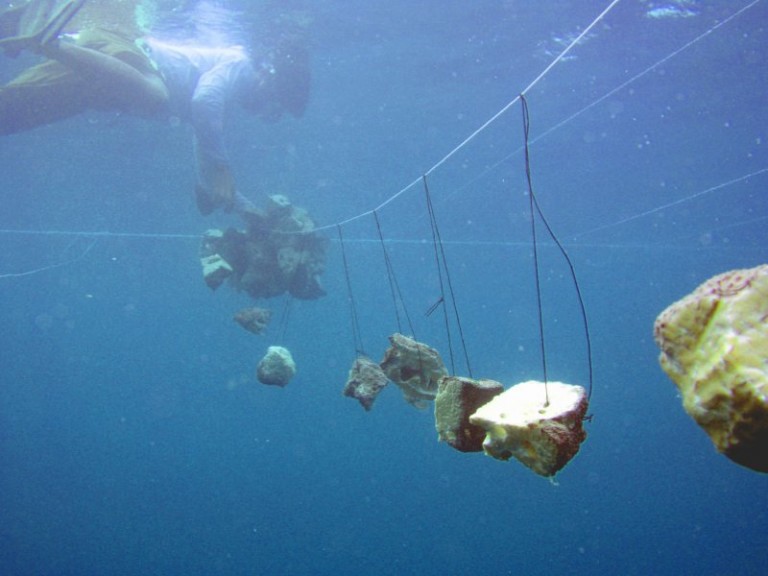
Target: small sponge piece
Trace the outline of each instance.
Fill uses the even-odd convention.
[[[429,402],[435,399],[439,379],[447,375],[447,371],[438,352],[429,346],[399,333],[395,333],[389,337],[391,345],[386,351],[380,366],[388,378],[400,387],[405,399],[412,405],[421,409],[426,408]]]
[[[768,325],[768,264],[756,268],[732,271],[713,277],[683,299],[673,304],[657,317],[654,327],[655,339],[661,350],[660,366],[676,384],[681,394],[685,410],[708,434],[718,450],[737,463],[760,472],[768,472]]]
[[[362,356],[355,359],[349,374],[348,379],[343,392],[345,396],[357,399],[366,411],[370,411],[378,395],[381,391],[388,383],[387,377],[382,370],[379,365],[367,358]]]
[[[201,257],[200,261],[202,266],[203,276],[206,283],[212,290],[216,290],[223,282],[233,274],[233,269],[227,261],[218,254],[214,254],[207,256]]]
[[[550,403],[546,404],[545,383],[536,381],[528,381],[516,385],[494,398],[469,417],[471,423],[481,426],[486,432],[483,448],[486,454],[500,460],[507,460],[512,456],[541,476],[552,476],[561,469],[575,456],[586,436],[582,424],[589,404],[584,387],[556,382],[546,383]]]
[[[283,387],[287,385],[296,372],[296,365],[289,350],[283,347],[275,346],[270,346],[266,354],[259,363],[257,369],[257,377],[260,382],[267,385],[273,385]]]
[[[492,380],[474,380],[470,378],[447,376],[439,380],[437,395],[435,399],[435,422],[439,440],[445,442],[457,450],[464,452],[482,452],[485,430],[481,427],[470,423],[469,418],[478,408],[487,403],[495,396],[503,392],[503,384]]]
[[[262,334],[266,329],[270,323],[272,314],[271,310],[257,307],[249,307],[242,309],[235,314],[233,319],[246,330],[255,334]]]

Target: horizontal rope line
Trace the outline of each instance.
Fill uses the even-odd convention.
[[[202,234],[161,234],[121,232],[60,230],[24,230],[0,229],[0,234],[11,235],[40,236],[59,236],[93,238],[127,238],[173,240],[177,239],[198,241],[202,239]],[[630,243],[600,243],[564,242],[563,244],[572,248],[638,249],[668,249],[689,250],[718,249],[718,246],[694,246],[662,244]],[[444,240],[443,244],[455,246],[482,247],[529,247],[533,245],[530,241],[519,241]],[[431,239],[384,239],[385,244],[414,245],[431,245]],[[345,243],[356,244],[380,244],[381,240],[377,238],[345,238]],[[543,242],[539,245],[546,247],[556,247],[555,243]],[[330,237],[329,242],[338,243],[338,239]],[[730,245],[722,249],[734,249]],[[763,218],[752,219],[757,222]]]

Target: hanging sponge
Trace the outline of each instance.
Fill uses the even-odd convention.
[[[470,423],[481,426],[486,432],[483,448],[486,454],[500,460],[507,460],[512,456],[541,476],[552,476],[561,469],[575,456],[586,436],[583,423],[588,406],[587,394],[583,387],[556,382],[547,382],[549,402],[546,401],[545,383],[536,381],[528,381],[516,385],[497,396],[481,407],[469,418]]]
[[[398,333],[394,333],[389,338],[391,345],[386,351],[380,366],[387,378],[396,384],[401,390],[405,399],[412,405],[422,410],[436,397],[439,379],[447,375],[447,371],[439,354],[434,348]]]
[[[286,348],[278,346],[269,346],[267,352],[257,366],[257,379],[263,384],[283,387],[287,385],[296,373],[296,365],[289,350]]]
[[[503,384],[492,380],[476,380],[466,377],[445,376],[439,380],[437,393],[434,404],[435,422],[439,440],[444,441],[452,447],[461,452],[478,452],[483,450],[483,443],[485,435],[485,430],[479,426],[470,423],[469,418],[477,409],[488,402],[494,397],[503,392]]]
[[[768,264],[750,269],[736,270],[713,277],[683,299],[673,304],[657,317],[654,327],[655,340],[661,350],[660,362],[663,369],[680,390],[685,410],[708,434],[718,450],[737,463],[757,471],[768,472],[768,325]]]

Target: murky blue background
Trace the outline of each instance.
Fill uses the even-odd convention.
[[[197,258],[198,238],[206,228],[240,224],[232,215],[202,217],[195,212],[190,128],[96,113],[0,140],[0,522],[1,575],[454,574],[763,575],[768,565],[767,477],[738,466],[715,452],[708,438],[683,411],[674,386],[659,368],[651,329],[657,313],[716,273],[767,262],[768,177],[766,75],[768,5],[762,2],[713,30],[748,1],[654,3],[624,0],[574,50],[527,93],[531,117],[533,181],[542,207],[575,263],[592,327],[595,379],[588,440],[554,485],[518,464],[455,452],[437,441],[432,413],[407,406],[395,386],[387,388],[369,414],[341,394],[355,351],[339,244],[332,228],[324,300],[292,303],[284,335],[276,322],[265,336],[249,335],[230,319],[235,310],[253,303],[225,286],[213,294],[202,281]],[[233,118],[229,146],[240,189],[261,203],[266,194],[282,193],[309,210],[318,225],[331,225],[374,208],[422,175],[533,81],[573,37],[608,5],[600,1],[355,2],[329,1],[308,3],[314,82],[306,117],[268,126],[239,113]],[[475,376],[513,383],[541,376],[519,105],[515,106],[429,176],[430,185]],[[443,318],[423,313],[440,296],[422,187],[418,184],[379,211],[383,235],[419,338],[448,354]],[[397,327],[374,219],[367,215],[342,228],[365,350],[379,359]],[[585,347],[574,293],[562,257],[542,238],[542,287],[551,379],[587,384]],[[256,383],[255,364],[272,343],[291,349],[299,372],[284,390]],[[3,82],[35,58],[0,61]],[[710,30],[709,34],[619,90],[615,89]],[[264,301],[280,318],[285,300]],[[248,11],[264,3],[237,2]]]

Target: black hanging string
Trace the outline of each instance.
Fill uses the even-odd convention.
[[[534,208],[544,224],[549,235],[555,243],[567,263],[575,289],[582,319],[587,350],[588,372],[588,400],[591,399],[593,387],[593,369],[591,340],[589,326],[584,302],[573,264],[566,250],[555,234],[543,213],[533,190],[530,165],[529,144],[529,137],[530,121],[527,100],[522,93],[520,97],[522,107],[524,136],[524,146],[525,168],[529,194],[530,215],[531,221],[537,296],[540,334],[545,388],[547,396],[547,406],[550,402],[546,391],[547,375],[547,367],[545,351],[543,318],[541,300]]]
[[[450,325],[447,310],[444,304],[445,300],[445,293],[442,270],[438,245],[439,239],[436,228],[436,224],[427,184],[426,178],[424,175],[423,180],[431,229],[435,263],[437,271],[440,291],[440,296],[437,302],[431,305],[426,315],[429,316],[442,304],[443,315],[448,343],[449,355],[451,367],[451,374],[455,376],[455,365]]]
[[[395,274],[393,265],[390,258],[385,244],[377,211],[374,209],[373,214],[375,221],[378,235],[384,258],[390,289],[392,299],[399,333],[403,333],[401,320],[399,310],[402,306],[403,313],[407,321],[411,336],[416,337],[412,322],[409,315]]]
[[[425,316],[427,317],[431,316],[434,312],[436,310],[443,304],[444,304],[444,299],[442,296],[432,304],[425,312]]]
[[[455,367],[449,319],[445,304],[445,294],[442,275],[444,269],[452,307],[458,330],[468,374],[471,379],[472,372],[455,295],[446,259],[444,247],[440,234],[428,186],[426,175],[423,175],[423,181],[427,205],[432,230],[433,242],[441,295],[439,300],[429,310],[427,315],[431,314],[439,305],[443,304],[444,317],[449,346],[452,374],[455,374]]]
[[[529,138],[529,126],[527,108],[527,103],[522,95],[521,98],[523,113],[523,122],[525,146],[524,150],[525,160],[525,167],[529,196],[529,213],[532,239],[534,270],[537,306],[540,349],[543,377],[545,392],[545,406],[549,406],[547,361],[544,328],[542,300],[540,282],[540,272],[538,258],[538,249],[536,227],[536,212],[534,209],[535,198],[532,183],[528,142]]]
[[[362,343],[361,334],[356,306],[350,278],[348,265],[341,227],[340,225],[337,225],[338,234],[340,243],[344,270],[348,293],[348,297],[350,305],[352,329],[355,350],[357,355],[366,355]]]

